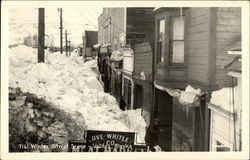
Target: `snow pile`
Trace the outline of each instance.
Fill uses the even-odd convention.
[[[67,151],[67,147],[59,148],[53,147],[52,148],[53,144],[67,145],[69,139],[83,139],[84,135],[83,133],[86,129],[85,122],[81,113],[77,112],[73,114],[68,114],[63,111],[52,104],[48,103],[42,98],[37,98],[37,96],[33,94],[28,93],[24,93],[18,88],[9,88],[9,146],[10,152],[25,151],[38,152]],[[44,144],[45,146],[52,145],[49,147],[31,147],[35,144]],[[18,145],[24,144],[28,147],[22,148]]]
[[[113,51],[110,58],[111,61],[119,61],[123,60],[123,56],[121,52],[119,51]]]
[[[194,89],[192,86],[188,85],[185,90],[186,91],[181,91],[179,99],[179,102],[184,105],[191,106],[199,106],[199,96],[203,95],[202,94],[202,91],[199,89]]]
[[[238,109],[236,108],[242,104],[237,104],[241,102],[236,99],[240,98],[236,96],[237,87],[226,87],[228,88],[223,88],[217,91],[212,92],[212,97],[211,95],[210,103],[222,108],[225,110],[230,112],[233,113],[233,107],[234,109],[235,107],[235,111]],[[233,90],[234,92],[234,99],[233,96]],[[234,108],[233,105],[233,103],[234,104]]]
[[[140,79],[142,80],[146,80],[146,76],[144,71],[143,70],[140,74]]]
[[[185,92],[193,93],[197,95],[202,95],[202,92],[200,88],[196,89],[195,90],[192,86],[188,85],[185,90]]]
[[[121,111],[114,97],[108,94],[103,92],[103,89],[97,78],[98,77],[97,73],[93,71],[97,68],[96,60],[89,61],[84,64],[81,57],[75,56],[67,57],[59,53],[52,53],[46,52],[46,58],[45,63],[36,63],[37,59],[36,50],[23,46],[18,46],[18,47],[10,49],[9,62],[10,62],[9,85],[11,87],[20,87],[23,92],[27,92],[34,93],[59,107],[66,112],[71,113],[78,111],[84,116],[87,127],[87,129],[99,130],[122,131],[142,131],[144,121],[136,111],[134,111],[134,115],[131,110],[132,117],[128,116],[128,113]],[[132,118],[138,120],[133,122],[138,123],[137,126],[132,126],[135,125],[131,123],[129,125],[124,122],[132,122]],[[143,136],[143,132],[139,134]],[[144,140],[144,137],[139,138]]]
[[[146,124],[145,120],[141,115],[141,109],[138,109],[134,110],[128,110],[127,113],[129,116],[130,121],[130,125],[129,127],[133,130],[138,133],[138,137],[137,142],[142,143],[146,142],[145,141],[144,139],[146,132],[145,127],[146,129]]]
[[[195,107],[199,106],[199,97],[203,94],[200,88],[196,89],[189,85],[186,87],[185,91],[183,91],[179,89],[168,88],[160,86],[155,83],[154,82],[155,87],[163,91],[169,92],[168,93],[169,95],[177,98],[182,105],[190,107]]]

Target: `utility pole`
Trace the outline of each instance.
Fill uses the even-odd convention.
[[[68,33],[66,28],[65,30],[65,45],[66,43],[65,47],[66,51],[66,56],[69,56],[69,51],[70,53],[69,47],[68,34],[70,34],[72,33]]]
[[[71,40],[69,40],[69,58],[71,55]]]
[[[67,33],[67,28],[65,31],[65,35],[66,45],[65,43],[66,56],[68,56],[68,46]]]
[[[38,25],[38,63],[44,62],[44,49],[45,33],[45,25],[44,21],[45,23],[44,14],[45,16],[44,10],[46,9],[42,8],[39,8],[38,17],[39,24]]]
[[[60,49],[62,55],[63,51],[63,40],[62,36],[63,32],[63,25],[62,12],[63,12],[62,8],[59,8],[58,10],[60,13],[60,28],[59,26],[60,32],[60,47],[61,51]]]

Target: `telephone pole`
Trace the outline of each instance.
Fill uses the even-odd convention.
[[[68,46],[67,33],[67,28],[65,31],[65,41],[66,39],[65,46],[66,56],[68,56],[68,47],[66,46]]]
[[[63,40],[62,36],[63,32],[63,25],[62,12],[63,12],[62,8],[59,8],[58,10],[60,13],[60,28],[59,26],[60,32],[60,47],[61,51],[60,49],[62,55],[63,51]]]
[[[71,54],[71,40],[69,40],[69,55],[68,55],[70,58]]]
[[[45,25],[44,21],[45,23],[44,14],[45,16],[44,10],[46,9],[42,8],[39,8],[38,17],[39,24],[38,25],[38,63],[44,62],[44,49],[45,33]]]

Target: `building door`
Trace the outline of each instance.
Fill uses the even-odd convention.
[[[124,79],[124,97],[126,104],[126,109],[131,109],[131,81],[129,79],[125,78]]]
[[[163,130],[158,135],[159,144],[162,148],[162,150],[167,151],[171,151],[172,139],[172,131],[173,113],[173,98],[166,92],[156,89],[155,90],[155,109],[154,116],[158,118],[159,120],[159,129]]]
[[[143,104],[143,87],[141,85],[135,84],[135,88],[134,97],[135,95],[134,102],[134,109],[142,108]]]

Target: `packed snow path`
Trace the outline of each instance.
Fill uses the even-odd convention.
[[[145,121],[140,115],[140,110],[121,111],[114,97],[104,92],[102,87],[97,78],[97,73],[93,72],[93,67],[97,67],[96,60],[89,61],[84,64],[82,58],[76,55],[72,55],[71,57],[67,57],[59,53],[51,53],[46,50],[45,63],[37,63],[37,50],[26,46],[19,46],[10,49],[9,56],[9,87],[20,87],[23,92],[28,92],[37,94],[39,97],[43,97],[48,101],[53,103],[65,111],[70,113],[74,113],[74,111],[80,111],[84,116],[86,123],[82,125],[87,125],[87,129],[92,130],[126,131],[133,131],[139,133],[138,142],[143,142],[145,133]]]

